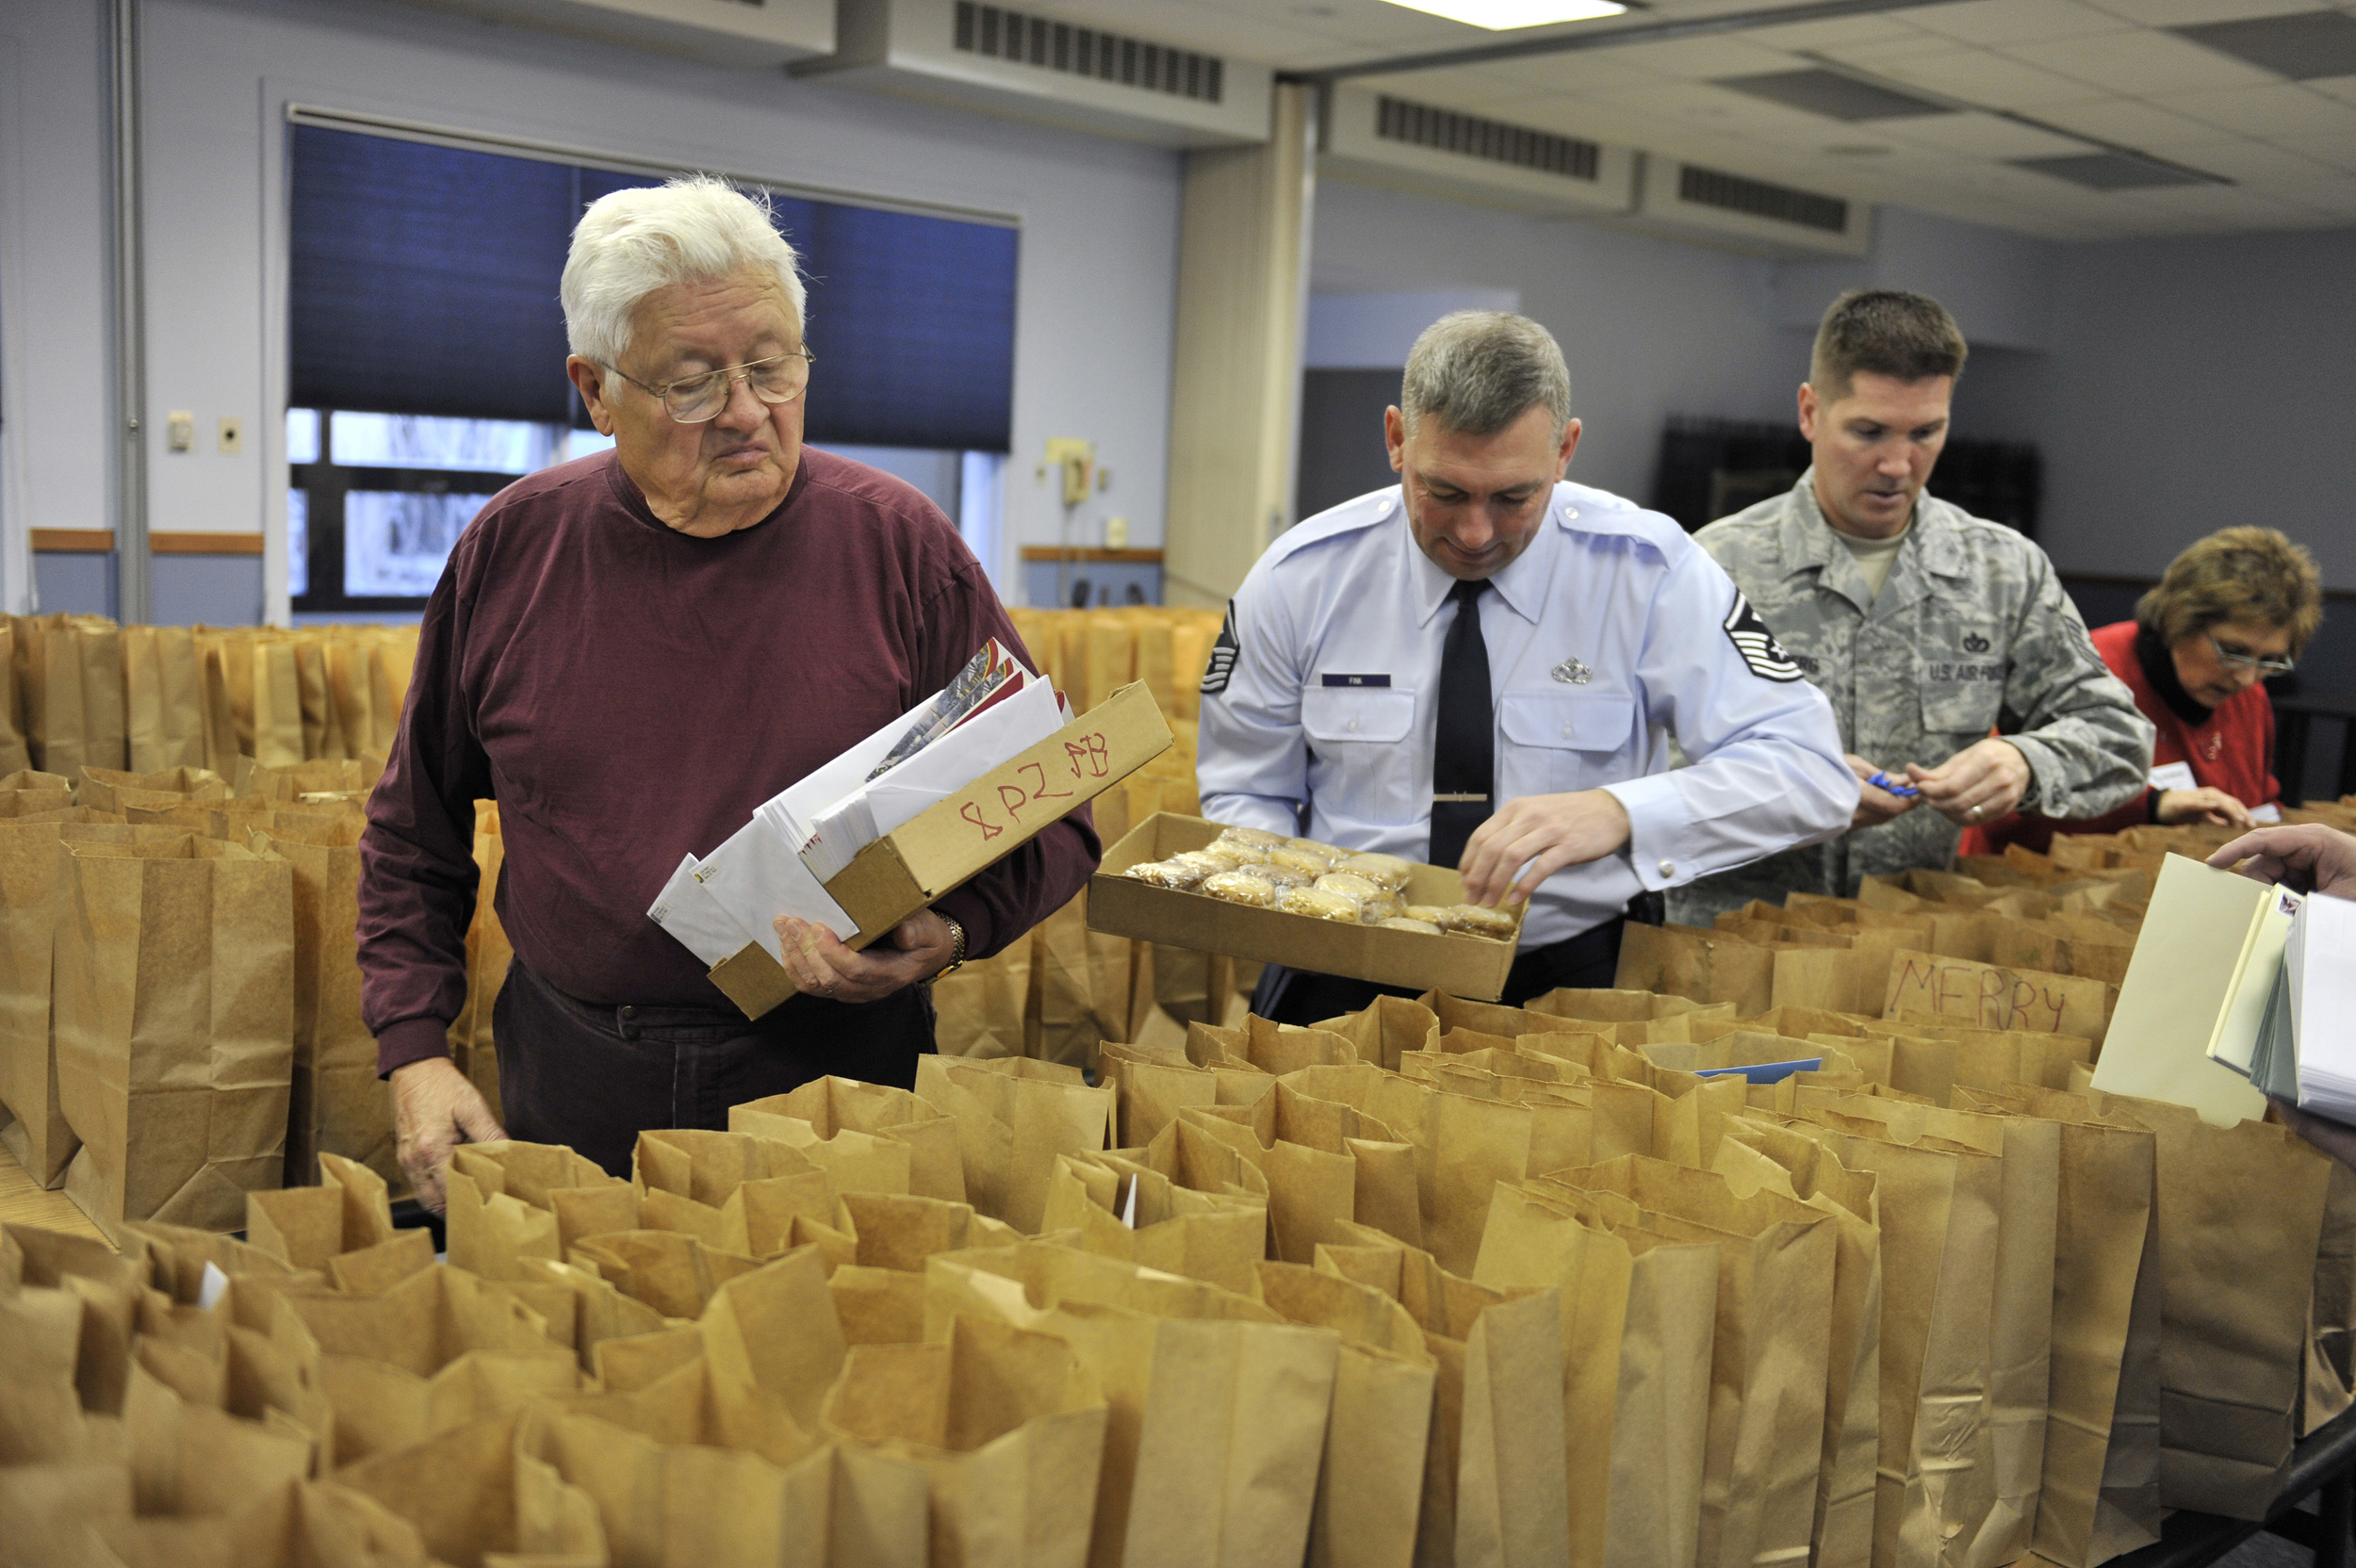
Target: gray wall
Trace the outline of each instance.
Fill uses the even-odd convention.
[[[1320,295],[1485,291],[1518,295],[1520,310],[1548,326],[1563,348],[1584,432],[1571,478],[1641,500],[1648,495],[1662,423],[1671,412],[1766,419],[1790,416],[1793,388],[1804,376],[1805,344],[1775,309],[1775,263],[1726,251],[1612,230],[1587,220],[1543,218],[1456,203],[1331,177],[1320,177],[1313,232],[1312,288]],[[1329,367],[1349,361],[1344,346],[1328,338],[1317,357]]]
[[[2222,527],[2250,523],[2280,528],[2315,550],[2330,586],[2356,590],[2356,230],[2058,247],[2052,336],[2035,417],[2052,433],[2045,442],[2050,551],[2065,570],[2155,576],[2185,543]]]

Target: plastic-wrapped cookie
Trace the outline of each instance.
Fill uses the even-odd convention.
[[[1228,902],[1263,907],[1274,907],[1280,896],[1280,890],[1273,884],[1242,871],[1233,871],[1214,874],[1204,879],[1197,890],[1207,895]]]
[[[1268,851],[1268,863],[1288,867],[1303,873],[1313,878],[1326,874],[1332,868],[1332,860],[1323,855],[1289,844]]]
[[[1504,911],[1467,904],[1451,906],[1443,912],[1440,923],[1447,929],[1494,939],[1510,939],[1515,935],[1515,923],[1513,916]]]
[[[1201,850],[1185,852],[1171,858],[1170,862],[1200,868],[1205,875],[1235,869],[1246,862],[1242,857],[1212,847]]]
[[[1229,826],[1222,831],[1217,842],[1231,843],[1264,853],[1285,845],[1288,841],[1284,836],[1265,830],[1242,826]]]
[[[1286,841],[1289,847],[1320,857],[1328,862],[1328,868],[1350,857],[1353,852],[1317,841],[1302,838],[1296,838]]]
[[[1124,875],[1157,887],[1181,890],[1194,888],[1203,880],[1206,874],[1203,868],[1170,860],[1140,862],[1128,868]]]
[[[1284,891],[1279,907],[1287,912],[1342,923],[1361,923],[1360,906],[1357,901],[1343,894],[1314,887],[1300,887]]]
[[[1363,905],[1383,895],[1384,891],[1379,885],[1364,877],[1350,873],[1336,872],[1320,876],[1314,885],[1319,889],[1343,894]]]
[[[1237,868],[1238,874],[1255,877],[1269,883],[1281,890],[1296,887],[1312,885],[1317,879],[1311,873],[1290,866],[1266,861],[1246,864]]]
[[[1424,934],[1442,935],[1442,927],[1429,921],[1398,916],[1380,920],[1377,924],[1383,928],[1411,931]]]
[[[1401,911],[1402,917],[1431,923],[1445,930],[1448,906],[1405,905]]]
[[[1391,918],[1403,916],[1405,905],[1396,894],[1384,891],[1366,900],[1362,906],[1364,919],[1369,923],[1378,923]]]
[[[1363,876],[1386,890],[1396,892],[1405,888],[1410,876],[1411,863],[1397,857],[1376,854],[1359,854],[1349,857],[1336,865],[1335,870]]]

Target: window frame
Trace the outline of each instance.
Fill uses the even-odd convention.
[[[346,592],[345,500],[351,491],[493,495],[527,476],[522,474],[441,468],[339,466],[333,461],[333,410],[320,409],[318,459],[311,464],[289,464],[290,489],[306,494],[306,593],[289,597],[290,610],[297,614],[423,611],[429,596],[352,595]]]

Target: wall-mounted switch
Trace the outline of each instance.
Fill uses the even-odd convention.
[[[194,420],[192,412],[173,411],[167,416],[168,447],[170,450],[177,452],[192,451],[194,443]]]

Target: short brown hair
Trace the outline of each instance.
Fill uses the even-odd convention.
[[[2220,624],[2240,623],[2288,629],[2294,654],[2302,648],[2323,619],[2320,573],[2309,552],[2276,530],[2243,525],[2216,531],[2188,547],[2169,564],[2161,581],[2143,595],[2135,611],[2138,625],[2169,645]]]
[[[1920,294],[1886,289],[1857,289],[1841,294],[1825,312],[1814,341],[1809,377],[1819,398],[1831,400],[1846,395],[1857,372],[1875,373],[1909,384],[1939,377],[1960,377],[1968,352],[1967,343],[1949,312],[1936,301]]]

